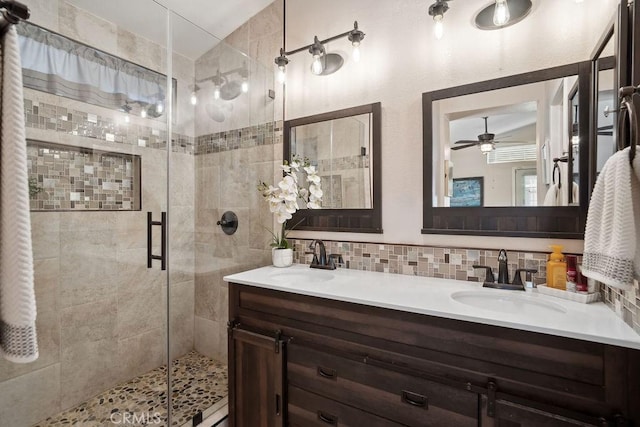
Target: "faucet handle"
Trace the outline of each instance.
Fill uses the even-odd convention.
[[[484,282],[487,283],[493,283],[494,281],[494,277],[493,272],[491,267],[488,266],[476,265],[471,266],[475,269],[484,269],[486,270],[486,274]]]
[[[518,286],[522,286],[524,290],[525,286],[522,282],[521,273],[522,272],[526,272],[526,278],[525,280],[527,284],[532,283],[534,282],[531,279],[531,274],[537,273],[537,269],[517,269],[515,273],[514,279],[512,284]],[[536,287],[533,285],[529,286],[526,287]]]
[[[329,254],[328,257],[330,263],[333,262],[336,267],[342,267],[345,265],[344,260],[341,254]]]

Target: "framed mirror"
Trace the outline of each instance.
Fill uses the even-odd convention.
[[[381,166],[380,152],[381,136],[381,103],[374,103],[356,107],[285,121],[284,126],[284,159],[290,160],[295,157],[306,158],[317,168],[323,192],[322,209],[300,209],[288,223],[297,230],[334,231],[372,233],[382,233]]]
[[[578,63],[435,91],[423,94],[424,217],[422,233],[567,238],[582,238],[588,201],[588,157],[589,143],[589,104],[591,93],[591,62]],[[456,191],[455,181],[482,177],[482,198],[478,199],[473,190]]]
[[[592,189],[599,173],[606,162],[617,151],[616,134],[616,126],[618,119],[617,109],[618,105],[618,96],[617,92],[619,75],[619,69],[615,55],[615,37],[617,24],[611,23],[594,52],[592,61],[594,80],[592,105],[591,136],[591,144],[590,152],[594,154],[591,158],[590,171],[590,188]]]

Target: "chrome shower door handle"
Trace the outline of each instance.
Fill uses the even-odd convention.
[[[167,250],[167,212],[161,212],[161,221],[153,221],[152,216],[152,212],[147,212],[147,268],[152,268],[152,260],[161,260],[161,270],[166,270]],[[161,226],[161,255],[153,255],[153,226]]]

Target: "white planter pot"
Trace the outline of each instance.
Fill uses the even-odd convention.
[[[272,260],[273,266],[278,267],[290,267],[293,263],[293,249],[284,249],[272,248]]]

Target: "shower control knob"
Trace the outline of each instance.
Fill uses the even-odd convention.
[[[223,232],[228,235],[231,235],[235,233],[238,227],[238,217],[234,212],[230,211],[225,211],[221,219],[217,223],[222,229]]]

